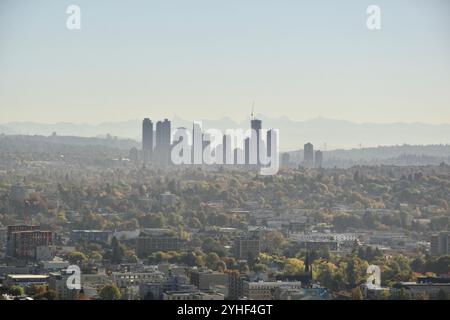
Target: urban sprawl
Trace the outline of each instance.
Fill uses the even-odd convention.
[[[235,161],[240,156],[246,161],[211,166],[195,165],[174,165],[169,154],[178,141],[173,141],[171,123],[168,119],[154,123],[146,117],[142,127],[142,147],[122,148],[116,146],[66,143],[56,133],[44,138],[0,135],[0,300],[241,300],[450,299],[450,166],[444,162],[439,165],[357,165],[344,168],[323,166],[325,154],[310,143],[304,144],[303,159],[294,158],[287,152],[281,154],[277,174],[268,176],[260,175],[256,164],[249,163],[248,141],[244,141],[243,148],[233,150]],[[73,265],[79,268],[80,287],[74,288],[68,285],[73,274]],[[379,283],[367,271],[370,265],[380,268]],[[262,122],[252,117],[250,128],[260,133]],[[224,135],[224,155],[227,140]]]

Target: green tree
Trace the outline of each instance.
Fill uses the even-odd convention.
[[[363,295],[361,290],[359,286],[355,288],[354,288],[351,293],[351,296],[352,300],[363,300]]]
[[[14,296],[20,296],[24,294],[24,289],[21,287],[16,285],[10,286],[12,287],[7,288],[7,293]]]
[[[380,300],[389,300],[390,298],[390,292],[388,290],[384,290],[379,293],[378,298]]]
[[[368,266],[368,262],[364,261],[357,257],[352,257],[348,263],[345,271],[349,285],[353,287],[361,283],[366,272]]]
[[[121,297],[121,293],[119,289],[116,285],[112,284],[107,284],[109,285],[105,285],[99,292],[99,295],[102,300],[119,300]]]
[[[87,260],[87,258],[85,254],[81,252],[77,251],[73,251],[68,254],[68,259],[71,264],[79,264]]]
[[[217,265],[217,264],[220,260],[219,256],[214,252],[209,252],[205,259],[205,260],[207,267],[212,269],[216,269]]]
[[[265,264],[261,263],[255,263],[253,267],[253,271],[258,272],[256,273],[261,272],[265,272],[267,270],[267,266]]]
[[[284,270],[283,270],[285,274],[292,275],[294,275],[302,273],[304,270],[304,265],[303,261],[300,260],[295,258],[287,258],[285,262]]]
[[[216,265],[216,269],[219,271],[223,272],[225,271],[227,267],[225,262],[221,260],[217,262]]]

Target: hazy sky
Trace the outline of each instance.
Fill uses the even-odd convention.
[[[291,0],[74,0],[0,0],[0,123],[15,121],[55,122],[60,121],[95,123],[125,120],[147,116],[155,119],[177,115],[189,120],[213,119],[227,116],[237,120],[243,120],[250,112],[252,101],[256,100],[256,111],[272,117],[285,115],[298,121],[319,116],[362,122],[409,122],[450,123],[450,0],[314,0],[309,1]],[[381,7],[382,28],[379,32],[366,29],[366,8],[373,3]],[[71,3],[81,6],[81,31],[71,31],[66,28],[66,9]]]

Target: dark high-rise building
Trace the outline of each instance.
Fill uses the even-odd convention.
[[[222,142],[222,151],[223,163],[224,165],[227,164],[226,149],[227,151],[227,135],[223,135]]]
[[[259,256],[261,249],[261,242],[259,238],[260,237],[240,237],[235,240],[235,254],[238,259],[251,260],[255,259]]]
[[[304,145],[304,166],[308,168],[312,168],[314,164],[314,149],[312,144],[310,143],[308,143]]]
[[[257,164],[261,163],[260,162],[259,159],[260,141],[260,134],[262,126],[262,121],[258,119],[252,119],[251,122],[251,129],[256,131],[256,139],[257,137],[256,145],[257,145],[256,149],[257,155],[256,160],[257,158]]]
[[[156,144],[154,154],[155,152],[155,160],[158,164],[163,165],[168,165],[170,162],[171,140],[171,123],[167,118],[163,121],[158,121],[156,124]]]
[[[323,152],[319,150],[318,149],[315,153],[314,164],[315,168],[321,168],[323,163]]]
[[[450,254],[450,232],[439,232],[441,233],[437,234],[431,236],[430,247],[430,251],[431,255],[445,255]]]
[[[151,120],[149,118],[145,118],[143,121],[143,130],[142,145],[142,149],[145,150],[153,150],[153,124]]]
[[[159,120],[156,124],[156,136],[155,151],[161,149],[162,145],[163,129],[163,123],[160,121]]]
[[[203,161],[202,152],[198,152],[203,149],[202,148],[203,144],[202,143],[202,134],[203,136],[201,125],[200,123],[195,122],[193,123],[192,132],[192,141],[191,160],[192,164],[201,164]]]
[[[148,163],[150,160],[152,156],[153,150],[153,125],[152,121],[148,118],[145,118],[143,121],[142,142],[142,149],[143,153],[144,163]]]
[[[164,119],[163,123],[162,124],[162,144],[168,149],[170,148],[171,144],[171,121],[167,120],[169,119]]]
[[[267,148],[266,152],[269,157],[271,157],[271,153],[272,137],[273,131],[272,129],[268,131],[267,130],[266,140],[266,144]]]
[[[245,161],[245,164],[248,165],[250,164],[250,138],[246,137],[248,138],[245,138],[244,143]]]
[[[163,155],[164,153],[163,160],[163,165],[169,165],[171,162],[171,148],[172,144],[171,137],[171,123],[172,122],[167,119],[165,119],[162,125],[163,135],[162,140],[164,148]]]

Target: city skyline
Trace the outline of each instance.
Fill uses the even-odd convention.
[[[262,175],[271,175],[276,174],[279,168],[279,138],[277,129],[263,129],[261,120],[256,117],[252,111],[249,129],[240,128],[228,129],[223,133],[219,128],[203,128],[201,123],[193,122],[191,131],[185,127],[177,127],[172,131],[172,122],[166,118],[162,121],[157,121],[155,130],[153,130],[153,121],[149,118],[144,118],[142,122],[142,136],[141,159],[143,166],[150,165],[162,166],[185,165],[242,165],[259,170]],[[129,157],[138,163],[139,153],[135,147]]]
[[[393,123],[387,124],[365,123],[360,124],[352,122],[321,117],[303,121],[293,121],[286,117],[270,118],[257,112],[256,117],[264,122],[268,127],[280,129],[280,151],[288,151],[300,149],[308,140],[324,150],[350,149],[383,146],[393,146],[406,144],[411,145],[422,145],[449,144],[448,137],[450,133],[450,124],[434,125],[419,123]],[[97,137],[115,136],[121,139],[131,139],[142,143],[142,130],[139,126],[143,119],[135,119],[126,121],[114,122],[106,122],[96,125],[70,123],[66,122],[51,124],[46,124],[31,122],[23,122],[0,124],[0,134],[13,135],[40,135],[47,136],[55,133],[62,136]],[[228,117],[224,117],[217,120],[205,119],[201,120],[205,129],[217,129],[222,130],[242,128],[247,128],[252,118],[250,113],[242,122],[236,122]],[[193,122],[179,117],[170,117],[174,127],[191,127]],[[153,136],[151,140],[156,145],[156,141]],[[156,128],[156,121],[151,128]]]

